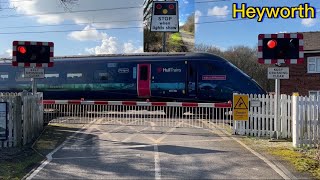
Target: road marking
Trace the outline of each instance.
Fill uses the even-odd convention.
[[[260,154],[249,147],[242,142],[233,137],[230,137],[234,140],[240,144],[248,150],[253,154],[262,160],[268,165],[275,171],[283,178],[286,179],[292,179],[287,175],[279,168],[273,163],[264,157]],[[294,177],[293,174],[292,176]],[[296,179],[295,177],[294,179]]]
[[[279,168],[273,163],[260,154],[249,147],[239,140],[234,137],[231,136],[226,132],[220,129],[216,129],[218,130],[223,134],[225,135],[223,136],[221,136],[220,132],[218,135],[223,138],[224,137],[228,136],[228,140],[230,138],[235,141],[237,142],[249,151],[260,159],[262,160],[270,167],[282,177],[282,178],[287,179],[297,179],[293,174],[286,170],[287,174],[282,170]],[[288,173],[291,177],[291,178],[287,175]],[[216,125],[212,123],[214,127]]]
[[[158,146],[156,143],[154,146],[154,153],[155,169],[155,179],[160,180],[161,178],[161,173],[160,162],[160,158],[158,150]]]
[[[96,150],[101,149],[123,149],[138,148],[149,147],[154,146],[150,144],[142,145],[118,145],[112,144],[110,145],[105,145],[101,146],[101,144],[99,147],[91,146],[75,146],[67,147],[63,147],[63,150],[81,150],[92,149]]]
[[[25,179],[29,180],[33,178],[48,164],[52,161],[52,157],[54,153],[55,153],[65,145],[69,140],[73,138],[79,133],[85,129],[88,128],[95,123],[98,119],[94,120],[90,123],[84,126],[77,131],[73,133],[70,137],[66,138],[66,139],[61,145],[56,148],[46,156],[47,160],[44,161],[30,176]]]
[[[180,143],[195,142],[217,142],[226,141],[230,141],[233,139],[216,139],[214,140],[196,140],[182,141],[184,140],[178,141],[171,141],[159,142],[159,144],[174,143]]]
[[[71,157],[67,157],[55,158],[52,159],[56,160],[61,160],[76,159],[87,159],[102,158],[100,157],[106,158],[110,158],[125,157],[133,157],[131,156],[141,157],[141,154],[130,154],[128,155],[113,155],[105,156],[107,155],[93,156],[87,156]]]
[[[141,132],[148,129],[150,127],[145,127],[147,128],[143,128],[142,130],[137,131],[137,133],[132,134],[134,135],[129,136],[125,139],[120,142],[126,142],[133,138],[133,137],[137,137],[135,136],[140,135]]]
[[[177,129],[177,126],[178,127],[182,124],[184,123],[182,122],[180,122],[176,127],[169,129],[171,130],[166,131],[163,136],[162,136],[158,139],[157,139],[155,143],[159,143],[168,136],[167,132],[168,133],[172,132]]]

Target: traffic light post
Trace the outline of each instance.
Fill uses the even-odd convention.
[[[279,116],[280,114],[279,101],[280,103],[280,79],[289,79],[289,73],[286,77],[283,73],[281,67],[282,64],[302,64],[304,60],[303,47],[303,35],[300,33],[290,33],[292,34],[284,33],[279,34],[259,34],[258,39],[258,62],[262,64],[275,64],[275,66],[279,68],[273,68],[280,72],[277,77],[278,72],[271,72],[277,74],[274,76],[269,78],[269,68],[268,71],[268,79],[275,79],[275,95],[274,116],[276,137],[278,140],[281,125]]]
[[[179,32],[179,28],[178,7],[178,2],[176,1],[170,1],[165,0],[161,1],[153,1],[153,10],[151,20],[151,27],[150,31],[153,32],[163,32],[162,43],[162,52],[166,52],[166,32]]]
[[[54,63],[53,62],[54,46],[53,42],[44,42],[24,41],[13,41],[13,55],[12,66],[24,67],[24,77],[27,78],[31,78],[32,84],[32,94],[36,94],[37,92],[37,88],[36,79],[39,78],[43,78],[45,77],[44,70],[42,67],[52,67]]]
[[[162,47],[162,52],[166,52],[166,32],[163,32],[163,36]],[[166,0],[165,0],[163,1],[168,1]]]

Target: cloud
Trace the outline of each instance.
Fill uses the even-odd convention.
[[[225,17],[228,15],[229,11],[227,6],[220,7],[216,6],[211,9],[208,9],[208,16],[212,16]]]
[[[143,47],[141,46],[137,48],[135,48],[133,44],[130,42],[126,42],[128,43],[124,43],[123,48],[124,53],[142,53],[143,51]]]
[[[72,39],[81,41],[96,40],[100,40],[106,37],[106,35],[105,33],[101,33],[96,30],[96,28],[94,28],[88,25],[81,31],[75,31],[68,34],[68,37]]]
[[[76,23],[90,23],[95,27],[105,28],[135,26],[142,25],[143,9],[142,5],[144,0],[122,0],[118,1],[110,0],[77,0],[75,4],[68,5],[68,11],[65,6],[60,3],[60,0],[34,0],[30,1],[20,0],[9,0],[10,6],[15,7],[19,14],[32,15],[38,15],[36,16],[27,16],[31,18],[35,18],[38,23],[43,24],[59,24],[65,21],[72,21]],[[48,12],[67,12],[65,13],[56,13],[48,14]],[[72,11],[86,11],[82,12],[72,13]],[[142,21],[129,21],[132,20],[141,20]],[[118,22],[120,21],[127,21],[125,22]],[[70,9],[71,13],[68,13]],[[139,8],[132,8],[137,7]],[[99,23],[104,22],[106,23]]]
[[[129,53],[139,53],[143,52],[143,48],[142,46],[136,47],[130,41],[122,44],[122,45],[119,43],[116,37],[112,37],[105,34],[105,35],[102,40],[101,45],[91,48],[86,48],[85,51],[90,54],[110,54]]]
[[[183,0],[184,5],[185,4],[188,4],[190,2],[187,0]]]
[[[8,49],[4,52],[2,53],[0,53],[0,58],[11,58],[12,56],[12,49]]]
[[[307,27],[311,27],[315,25],[316,23],[316,19],[309,18],[307,19],[303,19],[301,22],[301,24]]]

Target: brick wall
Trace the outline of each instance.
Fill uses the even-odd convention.
[[[290,79],[286,80],[281,80],[280,89],[281,87],[281,94],[285,94],[292,95],[293,92],[299,92],[300,95],[304,96],[308,96],[309,94],[309,90],[320,90],[320,73],[316,73],[310,74],[307,73],[307,58],[311,56],[320,56],[320,53],[305,53],[305,60],[303,64],[295,65],[281,65],[284,67],[289,67],[289,69]]]

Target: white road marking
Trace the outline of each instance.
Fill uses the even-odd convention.
[[[105,158],[111,158],[126,157],[133,157],[131,156],[141,157],[141,154],[129,154],[125,155],[106,155],[92,156],[72,157],[67,157],[55,158],[52,159],[56,160],[61,160],[76,159],[89,159],[102,158],[100,157]]]
[[[150,127],[146,127],[146,128],[141,129],[143,130],[136,131],[138,132],[134,134],[130,136],[129,136],[125,139],[120,142],[126,142],[132,139],[132,138],[137,136],[137,134],[138,136],[140,132],[141,133],[143,131],[148,129]]]
[[[84,126],[70,136],[71,137],[66,138],[66,139],[61,145],[56,148],[46,156],[47,160],[42,163],[31,175],[26,178],[28,180],[29,180],[33,178],[48,164],[52,161],[52,157],[54,153],[55,153],[65,145],[69,140],[73,138],[79,133],[85,129],[89,127],[95,123],[98,119],[96,120],[94,120],[90,123],[85,126]]]
[[[172,131],[176,130],[176,128],[180,126],[180,125],[184,123],[182,122],[180,122],[176,127],[172,128],[164,133],[164,135],[160,137],[160,138],[156,140],[156,143],[159,143],[169,135],[166,133],[174,132]]]
[[[154,153],[155,169],[155,179],[160,180],[161,178],[161,173],[160,162],[160,158],[158,150],[158,146],[156,143],[154,146]]]

